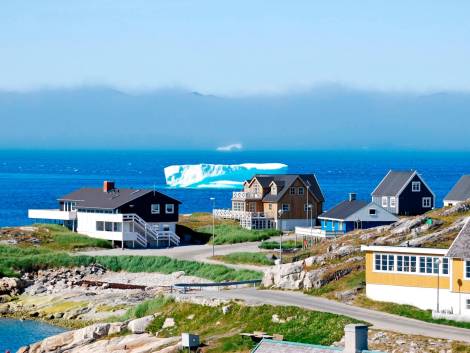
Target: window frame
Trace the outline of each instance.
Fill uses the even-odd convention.
[[[96,221],[95,227],[96,231],[104,231],[105,227],[104,225],[104,221]],[[99,226],[100,225],[102,226]]]
[[[175,205],[173,204],[165,204],[165,214],[174,214],[175,212]],[[170,212],[168,207],[171,207],[171,211]]]
[[[432,197],[422,197],[422,207],[425,208],[432,208]]]
[[[412,188],[411,186],[412,192],[421,192],[421,181],[412,181]]]
[[[290,187],[289,192],[290,195],[296,195],[296,188],[294,187]]]
[[[161,208],[160,204],[151,204],[151,214],[160,214],[161,210]],[[157,207],[157,210],[155,210],[155,207]]]
[[[298,187],[297,193],[299,194],[297,195],[304,195],[305,193],[304,187]]]
[[[464,262],[464,279],[470,279],[470,260],[468,259],[467,258]]]
[[[391,208],[395,208],[396,206],[396,197],[394,196],[392,197],[390,197],[390,199],[389,203]]]
[[[377,209],[375,208],[369,208],[369,215],[372,216],[377,216]]]
[[[281,210],[284,212],[289,212],[290,210],[290,204],[286,203],[283,203],[281,206]]]
[[[449,277],[451,270],[450,271],[451,262],[446,257],[409,254],[398,253],[394,254],[386,253],[374,253],[373,268],[373,272],[381,272],[397,274],[422,275],[425,276],[437,276],[439,271],[439,276]],[[444,272],[444,259],[447,259],[447,273]],[[438,266],[436,262],[436,259],[442,260]],[[469,261],[469,270],[470,268],[470,259]],[[389,269],[393,267],[393,271]]]
[[[388,197],[386,196],[382,196],[381,203],[382,207],[384,208],[388,207],[389,201],[388,202]]]

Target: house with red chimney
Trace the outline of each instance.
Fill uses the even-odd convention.
[[[149,189],[117,188],[113,181],[104,181],[102,188],[81,188],[59,198],[57,209],[31,209],[27,212],[29,218],[42,221],[54,221],[63,225],[76,232],[95,238],[103,239],[112,241],[114,245],[123,247],[141,248],[179,245],[180,239],[176,233],[176,226],[179,214],[179,206],[181,202],[162,193]]]

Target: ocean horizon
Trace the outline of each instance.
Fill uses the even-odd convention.
[[[370,200],[370,193],[390,169],[404,170],[417,169],[436,194],[436,206],[441,208],[443,198],[461,175],[470,173],[470,152],[380,151],[358,150],[352,151],[236,151],[238,152],[135,150],[124,151],[110,150],[45,150],[39,151],[17,150],[0,150],[0,226],[14,226],[30,224],[34,221],[27,218],[27,209],[32,208],[57,208],[57,198],[81,187],[101,187],[103,180],[115,180],[117,187],[148,188],[164,192],[182,202],[181,213],[207,212],[212,208],[210,198],[216,197],[216,208],[229,208],[232,191],[240,188],[240,184],[229,179],[206,188],[203,181],[196,187],[171,187],[166,184],[164,168],[171,165],[181,166],[206,164],[229,165],[271,163],[281,163],[287,165],[286,173],[315,173],[326,199],[324,208],[328,209],[346,198],[349,192],[356,192],[359,199]],[[236,172],[231,174],[231,178],[237,177]]]

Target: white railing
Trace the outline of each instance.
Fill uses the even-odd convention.
[[[257,193],[247,192],[233,192],[232,197],[233,200],[238,200],[257,199],[261,199],[262,197],[262,195]]]
[[[231,219],[240,221],[240,227],[248,229],[263,229],[272,228],[275,226],[275,222],[273,218],[269,216],[262,212],[235,211],[228,209],[214,209],[213,213],[216,218]]]
[[[178,246],[180,243],[180,239],[175,233],[171,231],[159,230],[157,226],[149,224],[139,216],[136,214],[123,214],[123,221],[133,222],[134,228],[134,232],[139,235],[138,238],[138,242],[141,246],[146,247],[149,239],[150,238],[156,241],[158,246],[160,242],[168,242],[168,246],[171,246],[171,244]]]
[[[323,238],[334,238],[342,235],[345,233],[342,231],[327,231],[323,230],[319,227],[295,227],[295,234],[302,236],[318,237]]]
[[[35,219],[41,219],[62,220],[76,220],[77,216],[77,215],[76,211],[64,211],[57,209],[32,209],[28,210],[28,218]]]

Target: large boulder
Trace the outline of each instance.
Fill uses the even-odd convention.
[[[25,284],[21,279],[12,277],[2,277],[4,278],[0,278],[0,295],[6,294],[9,295],[15,295],[17,294],[24,288]]]
[[[133,333],[138,334],[144,333],[149,325],[151,324],[154,319],[154,315],[151,315],[147,316],[130,321],[127,326],[128,330]]]

